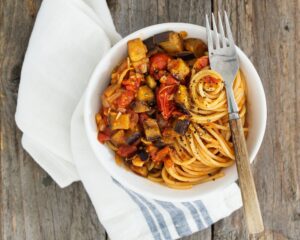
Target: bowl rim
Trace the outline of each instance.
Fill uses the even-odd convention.
[[[98,155],[96,149],[94,136],[91,131],[89,111],[92,94],[99,77],[100,68],[103,63],[113,51],[115,49],[127,43],[130,39],[144,32],[157,28],[163,31],[176,25],[176,28],[180,28],[184,29],[186,28],[204,31],[205,27],[189,23],[180,23],[170,22],[168,23],[164,23],[152,25],[138,30],[130,34],[123,38],[113,46],[108,51],[97,64],[90,78],[85,92],[84,101],[84,124],[89,143],[98,161],[102,165],[109,175],[115,179],[127,188],[146,197],[158,200],[175,202],[182,201],[190,201],[199,199],[212,192],[224,189],[237,180],[238,176],[236,170],[231,174],[227,180],[226,185],[220,184],[210,191],[193,196],[181,196],[175,199],[157,195],[150,192],[144,191],[129,182],[122,176],[114,174],[111,170]],[[261,80],[255,68],[250,60],[240,48],[236,46],[239,58],[243,58],[245,64],[252,72],[253,78],[257,79],[257,90],[262,100],[261,104],[262,118],[258,136],[256,140],[256,143],[251,153],[249,153],[249,158],[252,164],[262,143],[265,132],[267,119],[267,111],[266,98]],[[119,167],[116,163],[116,167]],[[183,191],[182,189],[177,191]]]

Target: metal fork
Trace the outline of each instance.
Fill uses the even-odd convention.
[[[226,90],[229,117],[229,121],[235,153],[235,157],[239,178],[239,182],[241,189],[245,215],[250,239],[259,239],[263,238],[264,231],[264,227],[256,191],[250,167],[250,164],[241,120],[239,116],[239,111],[234,97],[233,88],[233,83],[239,68],[238,55],[237,57],[236,49],[226,12],[224,12],[225,23],[227,38],[225,36],[221,16],[218,12],[219,28],[220,33],[219,35],[214,15],[212,13],[212,19],[213,31],[211,30],[208,17],[206,14],[206,29],[208,44],[210,67],[221,75],[224,81]]]

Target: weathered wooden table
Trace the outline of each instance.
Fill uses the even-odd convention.
[[[244,1],[232,0],[221,1],[215,0],[110,0],[108,3],[118,31],[124,36],[146,26],[163,22],[187,22],[204,25],[204,13],[226,9],[229,14],[236,42],[248,55],[256,67],[260,75],[266,92],[268,108],[268,121],[264,141],[253,167],[254,175],[265,224],[268,234],[268,239],[300,239],[300,89],[300,0],[283,1],[279,0]],[[0,170],[0,227],[1,239],[55,240],[79,239],[103,240],[108,238],[96,215],[93,207],[81,183],[76,183],[64,189],[60,189],[52,180],[22,149],[20,141],[20,134],[14,122],[14,116],[22,63],[28,41],[41,0],[0,0],[0,131],[1,135]],[[246,231],[241,209],[229,217],[217,223],[210,228],[185,239],[195,240],[224,239],[246,239]]]

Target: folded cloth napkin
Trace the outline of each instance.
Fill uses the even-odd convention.
[[[95,158],[87,140],[83,124],[82,101],[82,96],[88,80],[94,68],[101,58],[112,45],[121,38],[115,30],[108,8],[104,0],[44,0],[40,9],[29,44],[23,65],[17,105],[16,120],[18,126],[23,132],[22,143],[27,152],[43,167],[62,188],[75,181],[81,179],[94,205],[99,218],[112,240],[125,239],[131,240],[146,239],[174,239],[191,234],[207,227],[241,207],[241,198],[239,189],[235,183],[223,190],[208,195],[197,201],[177,203],[165,202],[149,199],[127,189],[109,176]]]

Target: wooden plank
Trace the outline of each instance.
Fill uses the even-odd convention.
[[[214,0],[214,11],[227,10],[229,14],[237,44],[243,49],[253,62],[261,77],[265,89],[268,106],[268,117],[266,134],[261,148],[253,166],[253,171],[265,226],[267,230],[267,239],[299,239],[300,231],[299,205],[300,201],[299,182],[299,134],[296,129],[299,129],[299,74],[300,44],[299,39],[300,23],[299,8],[299,1],[246,1],[238,1],[230,0],[222,1]],[[214,239],[246,239],[246,230],[242,212],[240,210],[230,217],[223,220],[214,226]]]
[[[0,8],[3,12],[0,16],[0,126],[1,139],[0,166],[0,179],[1,183],[0,194],[0,217],[1,239],[25,239],[36,240],[45,239],[49,240],[54,239],[106,239],[105,232],[98,220],[93,207],[81,184],[77,183],[65,189],[60,189],[51,179],[22,149],[20,140],[21,136],[14,123],[14,117],[21,66],[35,17],[40,5],[41,1],[26,0],[28,1],[0,1]]]
[[[263,0],[259,2],[253,1],[214,0],[213,7],[215,11],[225,9],[229,12],[237,44],[246,52],[257,68],[266,91],[269,112],[267,130],[263,145],[254,164],[254,175],[265,224],[268,231],[268,239],[298,239],[300,235],[300,217],[299,164],[300,154],[298,129],[300,129],[299,112],[299,83],[300,75],[298,67],[300,62],[299,49],[300,30],[299,1],[295,0],[282,2],[278,0],[272,1]],[[0,16],[0,158],[0,225],[1,239],[106,239],[104,230],[99,223],[93,208],[81,184],[75,184],[63,190],[58,187],[44,171],[40,169],[22,149],[20,142],[20,134],[14,123],[14,115],[21,65],[35,17],[41,0],[28,0],[23,2],[19,1],[0,1],[0,9],[4,10]],[[185,0],[154,0],[110,0],[109,4],[117,29],[123,36],[142,27],[161,22],[178,21],[203,24],[204,12],[210,12],[211,6],[210,1]],[[193,240],[208,239],[245,239],[245,229],[242,212],[238,211],[231,216],[221,221],[213,227],[213,232],[208,229],[185,239]]]

